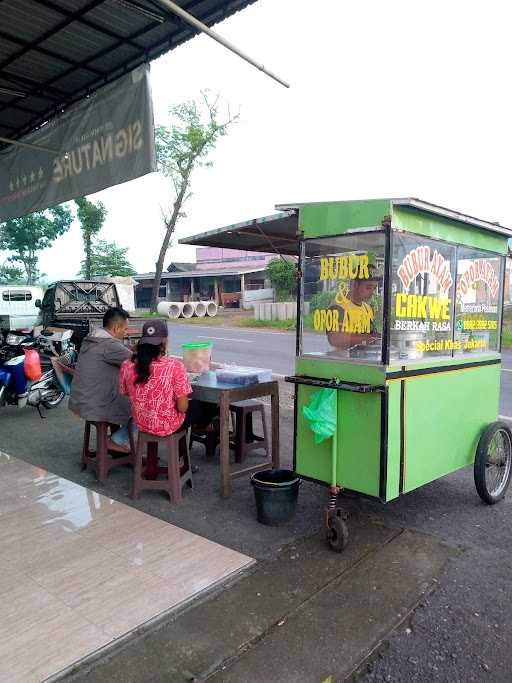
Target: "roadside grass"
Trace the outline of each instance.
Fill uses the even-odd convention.
[[[253,328],[268,329],[287,331],[295,330],[296,326],[295,320],[272,320],[274,321],[259,320],[249,317],[244,317],[236,321],[236,326],[239,327]]]

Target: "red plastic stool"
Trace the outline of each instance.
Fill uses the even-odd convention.
[[[182,499],[182,488],[186,483],[191,489],[193,486],[190,459],[187,441],[187,430],[182,430],[165,437],[160,437],[143,432],[139,432],[135,459],[131,497],[137,499],[142,491],[148,489],[165,491],[169,496],[171,503],[180,503]],[[153,451],[158,460],[158,448],[161,444],[166,451],[167,459],[167,467],[157,466],[154,475],[166,475],[166,479],[143,479],[142,464],[144,452],[148,451],[148,464]],[[180,455],[183,460],[183,466],[180,468]]]
[[[97,479],[101,482],[105,481],[110,470],[116,467],[135,464],[135,447],[131,430],[131,420],[129,426],[129,431],[130,453],[125,455],[121,454],[114,458],[108,450],[108,433],[109,427],[112,434],[119,427],[106,422],[85,421],[82,457],[82,470],[86,469],[88,465],[92,466],[95,470]],[[91,426],[96,428],[96,451],[92,451],[90,447]]]

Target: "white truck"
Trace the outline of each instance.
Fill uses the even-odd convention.
[[[43,299],[43,288],[35,286],[0,285],[0,333],[5,331],[14,330],[23,330],[32,331],[38,317],[39,311],[35,304],[37,300]]]

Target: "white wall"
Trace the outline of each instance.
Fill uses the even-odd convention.
[[[245,290],[243,299],[242,304],[242,308],[247,310],[253,308],[256,303],[267,302],[274,302],[274,288],[266,288],[268,289]]]

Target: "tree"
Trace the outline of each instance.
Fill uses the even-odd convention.
[[[0,266],[0,284],[5,285],[15,285],[23,283],[23,270],[15,266],[8,265],[8,263],[4,263],[4,264]]]
[[[127,257],[128,248],[119,247],[115,242],[109,242],[100,240],[91,246],[89,261],[89,275],[86,274],[86,260],[82,261],[80,275],[87,279],[94,277],[99,277],[134,276],[136,272]]]
[[[199,167],[212,167],[212,162],[207,160],[208,156],[214,149],[220,137],[225,136],[228,128],[239,116],[232,117],[228,110],[225,118],[221,123],[218,96],[212,103],[207,92],[202,92],[202,102],[190,101],[174,106],[170,111],[173,122],[171,127],[159,126],[156,130],[156,152],[159,171],[166,177],[171,179],[174,191],[174,199],[168,212],[162,212],[165,231],[156,266],[151,299],[151,311],[156,313],[161,279],[165,257],[171,243],[171,239],[179,219],[185,217],[182,208],[191,195],[190,188],[192,172]]]
[[[7,260],[12,263],[21,264],[26,285],[33,285],[39,278],[38,264],[38,252],[50,247],[56,239],[64,234],[70,228],[72,221],[72,215],[69,209],[64,205],[60,205],[47,210],[33,213],[24,217],[10,220],[0,225],[0,249],[13,252]]]
[[[294,262],[288,261],[281,258],[271,259],[267,267],[272,285],[275,290],[278,300],[286,300],[295,295],[296,289],[296,266]]]
[[[93,238],[98,234],[102,227],[106,217],[107,212],[105,206],[100,202],[96,203],[89,201],[86,197],[82,197],[75,200],[77,207],[77,215],[81,225],[82,235],[84,245],[85,259],[82,265],[83,274],[86,279],[90,279],[92,275],[91,271],[92,247]]]

